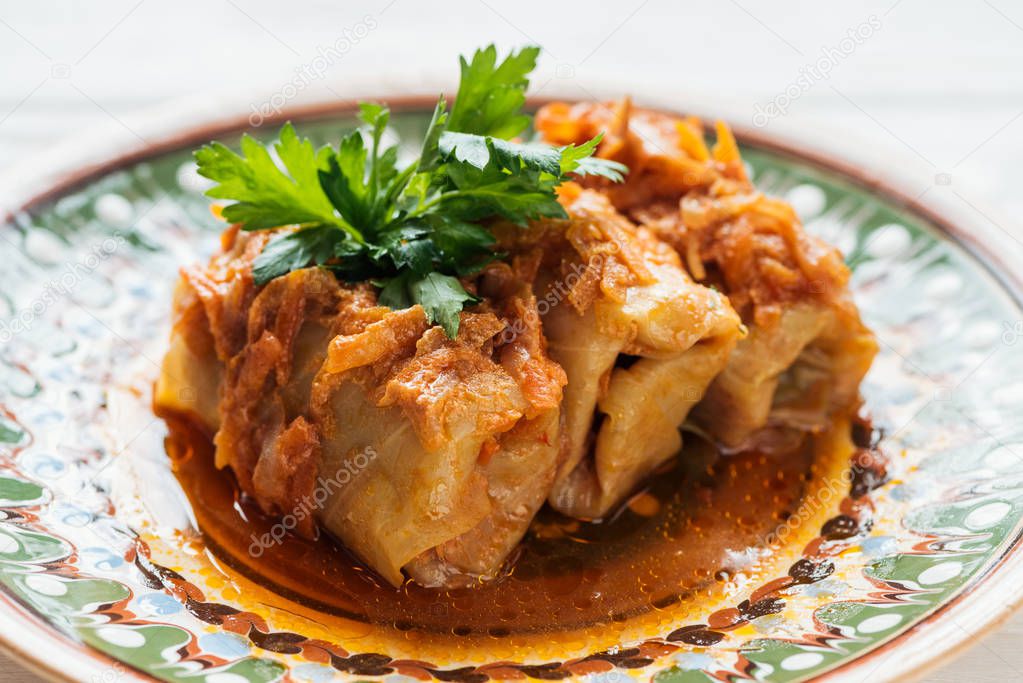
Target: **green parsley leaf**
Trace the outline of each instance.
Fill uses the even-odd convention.
[[[318,172],[319,182],[324,193],[347,221],[361,233],[371,239],[378,229],[391,218],[395,198],[407,182],[412,169],[399,173],[397,166],[397,146],[381,151],[380,144],[389,120],[389,111],[385,106],[363,102],[360,106],[360,118],[370,126],[371,147],[367,150],[362,132],[357,130],[343,137],[336,155],[327,155],[327,168]]]
[[[441,325],[449,337],[457,336],[461,310],[477,301],[457,278],[471,276],[503,254],[494,253],[495,240],[485,222],[500,217],[520,225],[539,218],[567,216],[556,195],[557,186],[574,175],[599,175],[617,182],[627,170],[619,163],[593,158],[600,136],[578,146],[557,147],[509,140],[527,128],[531,118],[522,111],[529,74],[535,66],[539,48],[527,47],[498,62],[496,48],[490,46],[476,52],[471,61],[461,59],[461,82],[450,112],[443,96],[438,101],[424,137],[419,159],[399,168],[397,146],[383,147],[391,112],[381,103],[359,103],[359,117],[364,127],[345,135],[336,149],[328,145],[316,150],[308,139],[300,139],[288,123],[272,151],[245,135],[240,155],[215,142],[196,152],[200,172],[217,183],[207,194],[234,202],[224,209],[225,217],[252,231],[293,225],[298,228],[273,238],[254,261],[252,274],[259,285],[297,269],[317,265],[350,282],[370,281],[379,288],[378,303],[395,308],[422,305],[430,322]]]
[[[233,200],[237,202],[224,208],[223,215],[229,221],[243,223],[246,230],[260,230],[289,225],[328,224],[343,229],[354,237],[361,238],[353,228],[335,212],[335,207],[319,186],[318,173],[327,163],[329,149],[315,151],[309,139],[299,139],[290,123],[284,126],[274,147],[286,170],[277,166],[266,147],[247,135],[243,136],[241,142],[242,155],[238,155],[222,144],[215,142],[200,149],[195,154],[200,174],[218,183],[206,193],[210,197]]]
[[[256,284],[261,286],[271,280],[294,270],[306,267],[310,263],[323,264],[335,255],[335,249],[344,237],[343,233],[333,228],[322,226],[318,226],[289,233],[273,238],[253,262],[253,276]]]
[[[433,272],[420,279],[411,281],[407,287],[412,300],[422,305],[430,321],[441,325],[449,337],[453,338],[457,335],[460,319],[459,314],[465,304],[478,303],[478,299],[466,291],[457,278]]]
[[[445,132],[440,136],[439,149],[444,157],[466,162],[480,169],[484,169],[491,164],[506,170],[515,171],[522,166],[555,175],[561,175],[562,153],[558,148],[542,144],[520,144],[493,137],[453,132]]]
[[[390,257],[395,267],[399,269],[407,269],[416,275],[423,276],[431,271],[438,256],[437,247],[429,237],[430,231],[425,227],[412,225],[408,225],[383,233],[380,237],[380,244]]]
[[[460,313],[466,304],[473,304],[479,302],[477,298],[467,292],[457,278],[435,272],[430,273],[423,277],[418,277],[407,271],[397,276],[384,280],[377,280],[373,283],[382,289],[377,297],[380,304],[395,309],[404,309],[416,304],[421,304],[429,322],[435,324],[440,324],[449,338],[457,336],[460,320]]]
[[[378,247],[360,245],[350,240],[346,240],[336,245],[334,252],[334,258],[329,262],[323,265],[331,270],[338,277],[346,282],[356,283],[377,278],[386,269],[382,264],[382,256]]]
[[[621,182],[628,171],[627,167],[621,163],[605,159],[600,159],[592,156],[603,137],[602,133],[579,146],[571,145],[561,148],[560,161],[560,174],[595,175],[604,177],[615,182]]]
[[[409,271],[394,277],[374,280],[373,284],[381,289],[377,297],[379,304],[395,310],[401,310],[409,308],[414,304],[408,289],[409,282],[412,275]]]
[[[374,131],[385,129],[389,119],[389,109],[384,105],[378,103],[368,102],[359,102],[359,118],[371,127]]]
[[[496,240],[490,231],[476,224],[461,221],[448,217],[434,216],[431,237],[441,256],[441,264],[444,270],[464,276],[477,272],[499,255],[492,250]]]
[[[573,172],[574,173],[581,176],[590,175],[600,176],[608,179],[614,182],[622,182],[628,169],[625,165],[611,160],[594,157],[587,157],[579,160]]]
[[[486,170],[491,166],[514,173],[523,168],[539,171],[553,177],[564,179],[571,173],[578,175],[600,175],[620,183],[627,168],[618,162],[591,157],[603,136],[598,136],[578,146],[572,145],[558,148],[543,144],[522,144],[490,137],[462,133],[446,132],[440,136],[439,149],[442,157],[466,163],[481,170]]]
[[[365,177],[367,154],[362,136],[357,130],[342,138],[337,154],[329,157],[327,161],[327,169],[318,171],[318,183],[324,193],[347,221],[362,232],[371,224],[372,208]]]
[[[531,118],[521,112],[525,99],[525,91],[529,83],[528,76],[535,67],[540,48],[533,46],[524,48],[517,53],[512,53],[498,65],[496,47],[492,45],[475,52],[471,62],[467,62],[464,57],[460,58],[461,76],[459,89],[447,125],[448,130],[507,139],[516,136],[528,127]]]
[[[417,167],[417,171],[428,171],[434,168],[439,159],[438,144],[447,122],[448,117],[445,98],[441,96],[438,101],[425,134],[419,161]]]
[[[556,177],[530,169],[521,169],[516,172],[510,172],[493,165],[481,170],[469,163],[453,161],[446,165],[448,175],[456,189],[442,196],[441,211],[465,221],[476,221],[495,216],[500,216],[518,225],[524,226],[531,220],[548,217],[563,218],[568,217],[554,191],[560,180]]]

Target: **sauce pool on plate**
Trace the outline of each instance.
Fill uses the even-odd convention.
[[[496,637],[587,629],[690,603],[771,554],[770,538],[800,505],[822,469],[834,469],[821,460],[841,458],[840,468],[848,461],[848,449],[819,449],[820,439],[807,438],[798,446],[772,451],[746,451],[724,456],[696,435],[688,435],[683,453],[660,470],[646,486],[604,522],[587,522],[563,516],[545,506],[498,578],[471,587],[447,590],[426,588],[407,580],[399,589],[385,582],[330,536],[321,532],[315,540],[307,540],[287,531],[293,520],[265,516],[252,499],[241,493],[229,470],[215,469],[211,442],[201,431],[180,420],[171,420],[167,445],[175,473],[189,499],[206,546],[224,563],[270,590],[310,608],[380,628],[440,635]]]

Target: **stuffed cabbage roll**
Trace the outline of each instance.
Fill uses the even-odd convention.
[[[617,208],[675,248],[692,278],[723,291],[749,330],[695,411],[692,418],[725,447],[740,448],[771,436],[763,427],[779,425],[804,430],[821,429],[834,412],[856,407],[859,385],[876,352],[876,341],[863,323],[847,289],[849,273],[838,251],[806,233],[790,205],[759,193],[747,177],[734,137],[723,123],[716,124],[717,144],[708,149],[700,121],[636,108],[627,100],[605,104],[550,104],[537,113],[536,126],[549,143],[562,144],[579,143],[598,131],[607,131],[597,155],[626,163],[631,170],[624,183],[614,185],[597,178],[586,183],[604,193]]]
[[[403,570],[423,585],[456,586],[495,576],[549,493],[559,457],[560,405],[566,375],[548,358],[529,281],[507,264],[493,264],[475,283],[487,301],[463,315],[458,337],[450,340],[440,327],[430,326],[420,305],[397,311],[378,305],[371,284],[346,285],[326,269],[302,268],[256,288],[250,264],[268,239],[267,233],[241,233],[232,228],[224,236],[224,250],[205,267],[185,269],[175,297],[175,325],[154,400],[162,411],[190,414],[214,433],[217,466],[232,468],[242,490],[253,497],[268,514],[287,514],[303,506],[316,514],[302,518],[298,532],[312,534],[319,523],[392,584],[400,584]]]
[[[754,192],[725,198],[686,198],[680,211],[664,214],[650,213],[649,224],[681,251],[699,253],[690,268],[717,282],[743,316],[751,332],[739,345],[725,371],[719,376],[694,416],[724,444],[734,448],[752,443],[763,425],[781,425],[807,431],[822,430],[836,411],[853,409],[859,400],[859,386],[877,351],[876,341],[862,321],[847,288],[848,272],[837,250],[805,234],[792,207]]]
[[[570,216],[569,221],[550,221],[533,226],[527,233],[510,232],[522,246],[542,245],[545,267],[535,283],[551,357],[563,367],[568,377],[564,398],[564,456],[549,498],[552,506],[570,517],[602,518],[681,447],[680,426],[724,365],[741,332],[738,317],[721,293],[692,282],[672,249],[618,213],[602,195],[563,185],[562,197]]]

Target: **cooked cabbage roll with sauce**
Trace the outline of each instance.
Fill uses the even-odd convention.
[[[635,108],[626,100],[605,104],[549,104],[536,115],[536,127],[547,141],[557,144],[580,143],[596,131],[607,131],[597,155],[627,164],[631,170],[623,184],[587,179],[587,185],[604,193],[619,210],[675,248],[691,277],[724,293],[749,329],[693,414],[693,420],[725,447],[740,448],[770,441],[773,425],[809,431],[822,429],[835,411],[856,409],[860,384],[877,350],[876,341],[861,319],[847,288],[849,273],[838,250],[807,234],[790,205],[759,193],[747,177],[734,137],[725,124],[717,123],[717,144],[708,149],[700,120]]]
[[[403,566],[419,584],[451,586],[494,575],[524,533],[549,490],[558,456],[559,412],[564,373],[546,357],[531,291],[505,266],[493,266],[479,284],[486,291],[499,293],[500,310],[464,314],[458,338],[450,341],[440,327],[428,327],[420,307],[397,311],[370,306],[368,300],[344,308],[359,314],[342,325],[328,347],[326,359],[313,384],[311,413],[324,434],[321,473],[339,470],[359,452],[370,450],[376,454],[371,465],[328,502],[321,517],[323,524],[389,580],[397,583]],[[508,327],[523,331],[513,337],[503,334]]]
[[[423,585],[451,587],[495,576],[548,495],[559,457],[560,405],[566,375],[548,356],[529,282],[535,273],[493,263],[475,282],[486,301],[463,315],[458,336],[450,340],[440,327],[429,325],[420,305],[397,311],[378,305],[371,284],[346,285],[326,269],[302,268],[256,288],[250,265],[267,240],[267,233],[241,233],[232,228],[225,234],[223,251],[206,266],[186,269],[175,295],[175,325],[154,399],[159,410],[189,415],[213,432],[218,467],[231,467],[240,485],[269,514],[289,514],[304,506],[315,514],[301,517],[298,532],[311,535],[317,522],[395,586],[403,581],[403,570]]]
[[[823,429],[834,412],[856,408],[860,384],[878,349],[873,335],[864,325],[847,288],[848,272],[837,250],[805,234],[791,206],[755,193],[717,199],[683,199],[681,212],[659,216],[651,212],[650,224],[681,250],[700,254],[690,267],[717,281],[749,325],[750,335],[738,346],[727,370],[718,378],[696,416],[727,446],[738,447],[750,442],[764,424],[782,425],[808,431]],[[694,248],[686,242],[691,240],[699,245]]]
[[[568,378],[564,399],[564,455],[549,499],[552,506],[566,515],[585,518],[602,518],[630,494],[659,466],[681,450],[680,427],[711,381],[724,367],[740,333],[739,319],[723,295],[691,281],[673,250],[644,229],[637,229],[599,194],[564,185],[562,197],[571,218],[535,224],[527,233],[499,232],[508,248],[542,246],[544,266],[535,284],[551,355],[564,369]]]

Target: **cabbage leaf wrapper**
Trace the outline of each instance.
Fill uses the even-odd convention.
[[[564,368],[568,378],[563,407],[564,423],[564,455],[550,498],[551,506],[569,516],[592,519],[606,516],[662,464],[680,451],[683,442],[680,428],[715,376],[723,369],[740,335],[739,318],[722,294],[694,282],[684,270],[676,253],[647,230],[635,226],[598,193],[566,186],[561,195],[571,217],[566,221],[536,222],[526,234],[502,231],[506,244],[512,237],[512,247],[541,249],[544,266],[534,286],[544,314],[543,325],[552,358]]]
[[[402,571],[427,586],[456,586],[495,576],[546,498],[554,478],[559,452],[560,408],[565,374],[547,355],[530,283],[506,264],[492,264],[475,282],[485,301],[463,315],[459,336],[450,340],[439,326],[430,326],[420,305],[398,311],[378,305],[372,284],[342,284],[325,268],[301,268],[258,288],[252,281],[252,262],[270,236],[230,229],[223,236],[223,250],[206,265],[185,268],[175,294],[172,340],[156,390],[157,410],[190,416],[213,434],[217,467],[231,467],[242,491],[253,497],[267,514],[302,517],[296,531],[309,536],[321,525],[393,585],[403,582]]]
[[[675,249],[692,279],[724,293],[748,330],[690,420],[726,449],[770,447],[782,432],[807,433],[822,430],[834,415],[855,410],[860,402],[859,387],[878,349],[874,335],[864,324],[848,290],[849,271],[838,250],[807,233],[792,206],[758,191],[750,181],[735,139],[725,123],[716,123],[716,143],[709,148],[701,120],[634,107],[628,99],[607,103],[551,103],[538,112],[535,126],[547,142],[566,145],[586,138],[591,131],[606,131],[597,156],[625,163],[631,169],[623,184],[586,179],[586,185],[605,194],[617,209]]]

